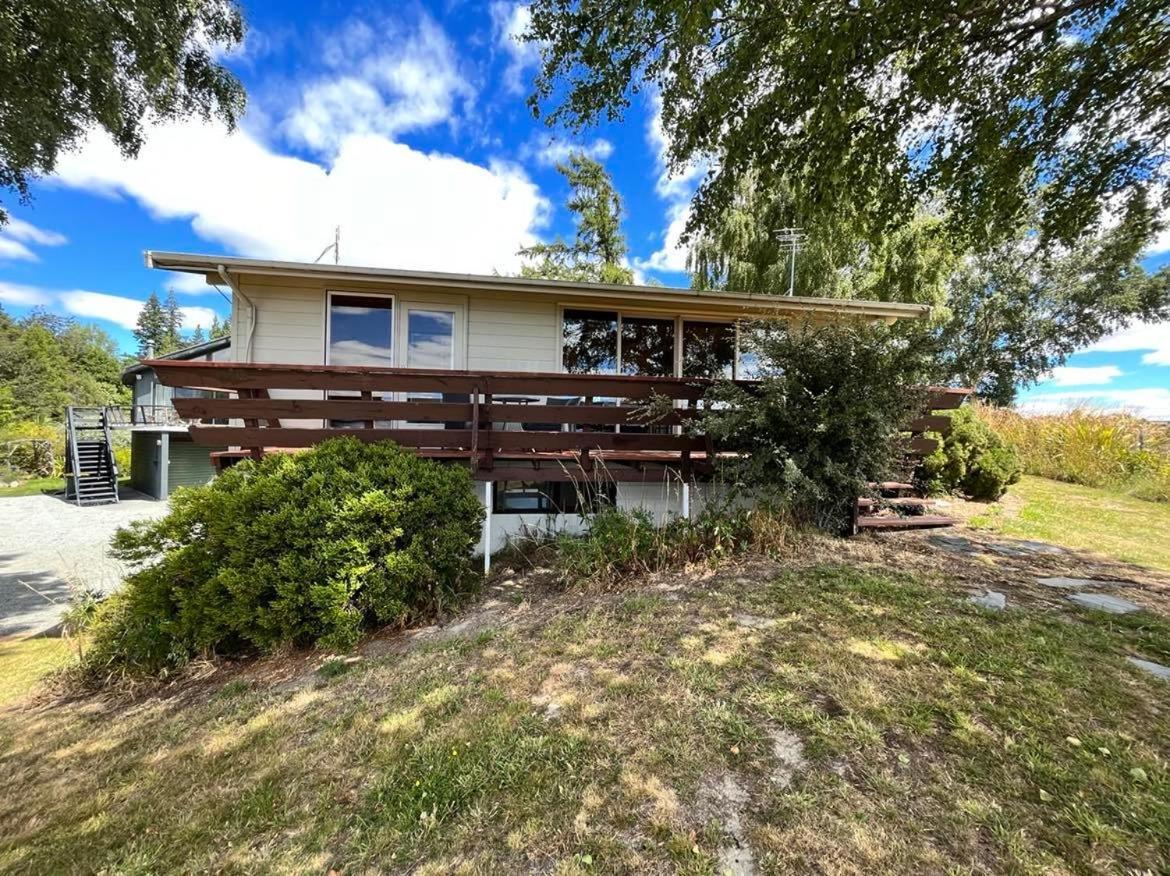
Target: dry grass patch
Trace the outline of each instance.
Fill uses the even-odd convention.
[[[226,683],[176,686],[127,703],[91,698],[29,706],[0,714],[0,869],[15,872],[387,872],[720,873],[732,863],[762,872],[971,872],[1170,868],[1170,780],[1165,685],[1128,666],[1127,652],[1170,662],[1170,626],[1156,614],[1117,618],[1056,614],[1042,605],[989,615],[963,603],[964,588],[897,543],[809,543],[807,565],[750,562],[708,575],[657,576],[655,586],[621,593],[547,595],[494,613],[462,635],[430,634],[423,645],[346,665],[346,671],[266,681],[260,665]],[[910,575],[879,571],[892,553],[922,570]],[[816,563],[827,547],[852,564]]]

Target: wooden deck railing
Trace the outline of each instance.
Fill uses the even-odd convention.
[[[717,451],[706,437],[684,434],[680,427],[697,414],[697,405],[714,381],[697,379],[516,372],[456,371],[221,363],[155,360],[146,362],[165,385],[234,392],[235,398],[174,398],[178,415],[193,420],[229,420],[243,425],[191,425],[192,440],[210,447],[238,447],[255,456],[269,450],[307,447],[332,437],[349,436],[365,441],[391,440],[426,457],[468,460],[477,480],[559,480],[576,476],[602,462],[614,480],[644,480],[649,470],[676,469],[685,477],[709,474]],[[920,432],[945,428],[949,418],[925,415],[913,423],[912,452],[928,452],[935,445]],[[963,390],[931,389],[927,410],[957,408],[967,395]],[[670,401],[656,406],[653,421],[648,420],[645,401],[656,397]],[[217,454],[220,460],[240,455],[239,451]],[[320,397],[285,397],[279,394]]]

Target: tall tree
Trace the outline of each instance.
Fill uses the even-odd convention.
[[[182,348],[185,344],[182,334],[183,318],[180,306],[173,290],[168,290],[167,298],[163,306],[164,318],[164,332],[160,348],[156,353],[161,354],[169,353]]]
[[[620,197],[603,165],[578,151],[570,155],[567,163],[557,163],[557,169],[568,181],[572,193],[566,207],[576,216],[576,233],[573,242],[566,242],[559,238],[551,244],[540,243],[520,250],[518,254],[537,263],[522,266],[521,276],[617,284],[632,284],[634,272],[626,266],[627,246],[621,230],[622,207]]]
[[[985,398],[1001,404],[1011,403],[1019,386],[1035,382],[1065,361],[1069,355],[1135,320],[1157,321],[1170,318],[1170,265],[1150,275],[1138,262],[1150,235],[1152,216],[1130,212],[1116,227],[1083,237],[1072,247],[1045,247],[1035,235],[1022,235],[987,252],[967,258],[951,280],[948,317],[939,330],[941,356],[938,379],[973,387]]]
[[[209,339],[215,339],[230,336],[230,320],[220,321],[217,315],[213,315],[213,319],[208,334]]]
[[[165,352],[164,348],[167,335],[167,316],[157,294],[152,292],[139,313],[133,333],[137,341],[139,358],[146,358],[159,355]]]
[[[1104,205],[1170,189],[1170,87],[1170,20],[1163,0],[954,0],[932,3],[919,0],[796,0],[783,4],[723,0],[702,4],[681,0],[534,0],[525,39],[542,44],[542,66],[530,103],[534,111],[574,129],[622,114],[633,92],[647,88],[661,96],[661,119],[673,168],[715,159],[695,198],[691,229],[707,225],[734,199],[738,179],[757,168],[768,186],[786,178],[801,190],[811,211],[831,210],[864,192],[859,215],[867,232],[902,225],[927,197],[939,198],[942,213],[963,243],[1009,240],[1034,209],[1042,237],[1070,244],[1096,221]]]
[[[233,0],[8,0],[0,5],[0,185],[27,200],[29,176],[52,173],[61,152],[75,146],[92,128],[103,128],[127,157],[136,155],[142,143],[144,123],[188,116],[218,117],[232,127],[244,109],[245,95],[241,83],[215,58],[214,47],[232,48],[243,40],[244,27],[239,8]],[[7,220],[0,207],[0,226]]]
[[[192,331],[188,342],[192,345],[201,344],[208,340],[201,324],[197,324]]]

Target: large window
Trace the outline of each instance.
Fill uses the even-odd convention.
[[[619,318],[617,313],[601,311],[565,309],[563,316],[563,332],[562,365],[564,373],[591,374],[617,374],[618,349],[617,344]]]
[[[406,366],[413,368],[438,369],[451,369],[454,364],[454,332],[455,312],[446,310],[422,310],[408,307],[407,330],[407,347]]]
[[[613,504],[616,497],[616,489],[613,483],[579,485],[571,482],[505,481],[496,483],[493,498],[493,513],[505,514],[516,513],[548,514],[565,513],[576,513],[582,510],[582,498],[588,503],[599,500]],[[583,497],[579,491],[584,491],[588,495]]]
[[[632,317],[621,317],[621,371],[622,375],[670,377],[674,375],[675,333],[675,319]]]
[[[329,299],[328,363],[336,365],[392,367],[393,363],[393,299],[373,296],[345,295],[331,295]]]
[[[732,323],[683,321],[682,376],[697,378],[733,378],[736,350],[736,326]]]

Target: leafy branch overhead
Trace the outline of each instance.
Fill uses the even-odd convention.
[[[238,5],[230,0],[8,0],[0,6],[0,185],[27,200],[30,177],[53,172],[60,154],[77,145],[92,129],[104,129],[127,157],[136,155],[142,143],[145,124],[184,117],[219,118],[232,127],[243,111],[246,97],[241,83],[216,58],[215,51],[230,49],[243,41],[244,26]],[[7,214],[0,208],[0,225]]]
[[[1166,199],[1170,134],[1170,20],[1163,0],[951,0],[935,3],[907,0],[748,2],[725,0],[700,5],[684,0],[534,0],[527,38],[542,45],[543,64],[529,105],[550,122],[576,128],[622,115],[635,92],[646,89],[660,94],[670,162],[676,169],[711,158],[715,162],[696,195],[691,230],[704,226],[733,199],[738,180],[754,168],[767,186],[785,178],[802,193],[803,221],[851,202],[872,234],[903,223],[929,197],[945,214],[964,243],[1006,240],[1033,212],[1045,237],[1068,243],[1099,221],[1103,206],[1152,195]]]

